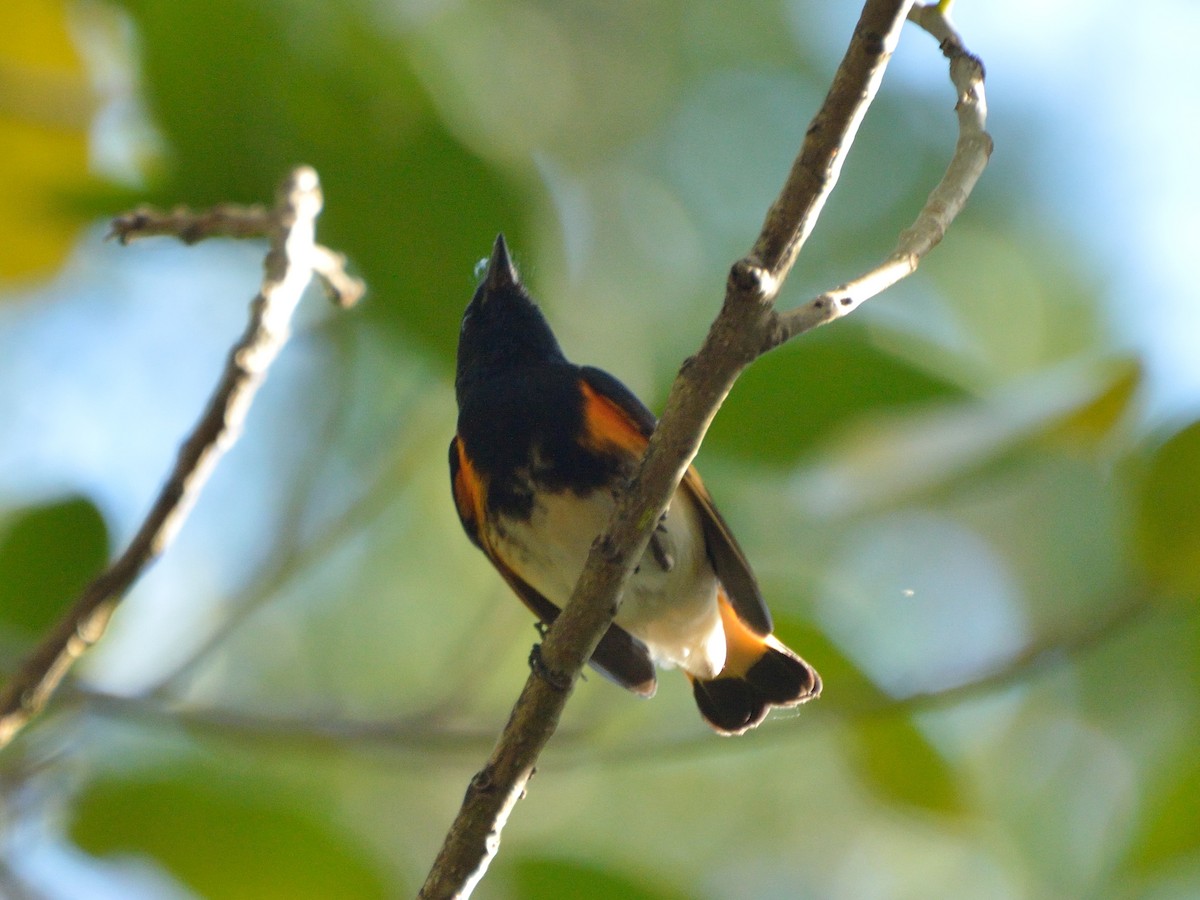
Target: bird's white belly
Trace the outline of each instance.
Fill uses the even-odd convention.
[[[679,667],[699,677],[712,678],[724,668],[725,640],[717,603],[718,582],[707,556],[700,518],[691,498],[680,492],[673,501],[659,532],[659,547],[672,557],[669,567],[664,568],[662,554],[648,548],[627,585],[615,622],[646,644],[656,664]],[[583,568],[593,541],[606,527],[615,505],[610,493],[600,489],[582,498],[570,491],[554,494],[541,493],[528,521],[505,519],[490,536],[494,549],[515,572],[559,608],[565,605]]]

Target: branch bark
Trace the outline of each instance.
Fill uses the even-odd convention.
[[[314,243],[315,223],[323,202],[316,171],[300,166],[287,177],[272,209],[223,205],[199,214],[180,207],[165,214],[144,208],[114,220],[111,234],[123,243],[142,236],[173,235],[189,243],[211,236],[266,237],[270,240],[261,288],[252,303],[248,327],[232,349],[218,384],[202,416],[181,447],[176,462],[148,515],[125,551],[90,584],[0,691],[0,749],[8,743],[45,705],[76,659],[102,636],[117,605],[133,583],[173,540],[221,456],[236,442],[255,393],[288,337],[291,315],[315,273],[338,305],[349,306],[362,294],[362,284],[345,273],[339,256]]]
[[[531,658],[532,672],[487,763],[473,778],[419,896],[426,899],[470,896],[497,851],[502,828],[533,773],[538,756],[554,732],[580,671],[615,614],[629,573],[645,549],[654,526],[666,508],[724,398],[743,369],[771,348],[844,314],[912,271],[957,214],[987,161],[992,145],[984,130],[983,66],[965,51],[938,6],[921,7],[912,18],[941,40],[959,96],[960,141],[947,173],[914,224],[901,237],[898,247],[881,267],[790,312],[778,314],[772,305],[836,182],[844,158],[881,80],[905,19],[912,12],[913,0],[867,0],[848,48],[822,106],[813,121],[779,198],[772,206],[752,250],[730,269],[724,304],[699,351],[682,366],[637,474],[620,498],[607,531],[597,539],[570,600]]]

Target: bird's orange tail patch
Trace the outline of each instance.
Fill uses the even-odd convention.
[[[821,678],[811,666],[772,635],[763,637],[755,634],[739,620],[731,605],[722,594],[718,599],[726,637],[727,651],[725,669],[711,681],[692,678],[694,696],[702,716],[714,730],[724,735],[741,734],[759,724],[772,706],[786,707],[794,706],[818,696],[821,690]]]

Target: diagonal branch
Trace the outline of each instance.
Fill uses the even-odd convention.
[[[629,573],[646,548],[651,531],[674,494],[711,421],[740,372],[758,356],[794,336],[832,320],[905,274],[889,266],[886,277],[873,276],[853,295],[859,299],[852,305],[832,291],[793,314],[778,315],[772,303],[836,182],[842,162],[882,78],[912,0],[867,0],[848,48],[778,200],[773,204],[751,252],[731,268],[722,308],[697,354],[683,364],[637,474],[620,498],[607,531],[596,540],[570,601],[531,658],[533,670],[487,763],[472,779],[463,803],[421,891],[423,899],[469,896],[498,850],[500,832],[533,771],[538,756],[554,732],[567,699],[582,668],[615,615]],[[915,267],[962,205],[991,149],[983,127],[982,67],[962,49],[939,8],[923,7],[916,17],[921,27],[944,29],[943,49],[950,57],[960,95],[960,127],[965,115],[978,125],[973,148],[956,153],[951,170],[897,250]]]
[[[249,325],[230,353],[220,381],[198,423],[183,444],[175,464],[148,515],[124,553],[83,590],[82,594],[0,691],[0,748],[7,744],[43,707],[77,658],[103,635],[110,617],[127,590],[174,538],[222,454],[236,442],[254,395],[288,337],[292,313],[313,276],[323,270],[338,302],[345,305],[362,293],[362,286],[334,264],[337,258],[314,243],[315,221],[323,203],[316,171],[300,166],[284,181],[274,208],[221,206],[207,212],[195,213],[181,208],[162,214],[144,208],[114,221],[111,233],[123,243],[145,235],[174,234],[189,243],[214,235],[267,236],[270,242],[261,289],[252,303]]]

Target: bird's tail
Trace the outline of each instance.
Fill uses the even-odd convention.
[[[731,605],[722,594],[718,600],[726,636],[727,651],[725,667],[715,679],[703,680],[691,676],[694,696],[702,716],[713,729],[723,735],[741,734],[759,724],[771,707],[789,707],[801,704],[819,695],[822,685],[819,675],[808,663],[771,635],[763,637],[752,632],[737,616]]]

